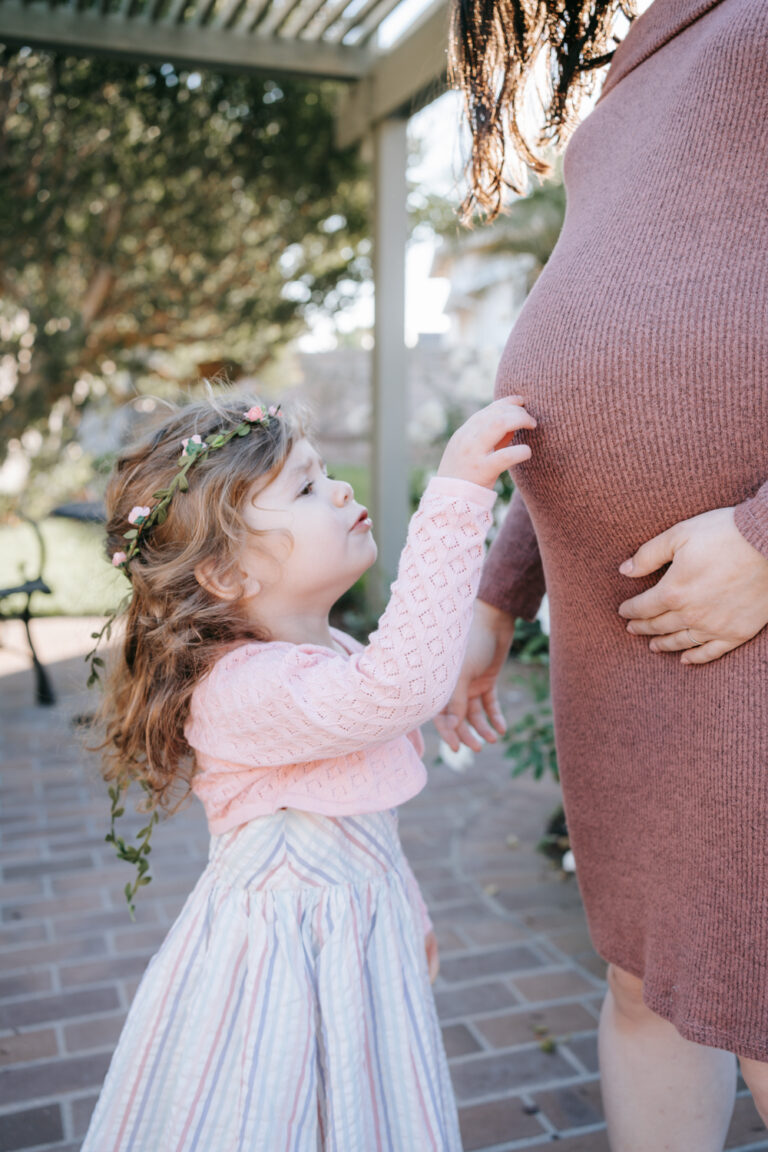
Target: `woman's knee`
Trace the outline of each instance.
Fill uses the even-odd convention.
[[[764,1122],[768,1126],[768,1063],[745,1058],[739,1058],[740,1067],[743,1078],[752,1095],[756,1106]]]
[[[641,979],[613,964],[609,964],[607,971],[607,982],[617,1010],[625,1017],[637,1018],[649,1015],[650,1009],[642,1002],[643,983]]]

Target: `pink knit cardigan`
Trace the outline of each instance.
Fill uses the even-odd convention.
[[[452,692],[464,654],[495,492],[465,481],[438,477],[431,480],[411,524],[388,606],[366,647],[337,631],[333,636],[347,649],[347,655],[323,646],[282,642],[248,643],[226,653],[194,690],[185,735],[197,758],[192,788],[204,804],[211,833],[222,833],[255,817],[291,807],[327,815],[346,815],[385,810],[416,795],[426,782],[421,735],[414,729],[440,711]]]

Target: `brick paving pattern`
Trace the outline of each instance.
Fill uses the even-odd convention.
[[[128,872],[104,842],[108,807],[93,759],[83,752],[71,720],[93,706],[84,690],[83,660],[92,621],[49,620],[32,623],[60,698],[53,708],[36,707],[23,636],[13,623],[0,626],[0,725],[2,876],[0,883],[0,1152],[77,1152],[127,1010],[142,974],[206,861],[207,835],[201,808],[195,802],[160,830],[152,857],[153,883],[140,893],[135,924],[129,920],[122,891]],[[497,749],[487,749],[464,775],[437,764],[423,793],[401,810],[401,837],[430,906],[440,942],[442,965],[435,991],[459,1107],[465,1152],[511,1152],[556,1144],[562,1152],[607,1152],[597,1069],[596,1030],[605,968],[590,946],[577,888],[534,849],[545,821],[559,799],[554,784],[509,777],[509,763]],[[727,1145],[732,1152],[768,1152],[768,1137],[742,1084]],[[524,703],[512,684],[507,691],[507,717],[513,719]],[[436,752],[432,733],[428,764]]]

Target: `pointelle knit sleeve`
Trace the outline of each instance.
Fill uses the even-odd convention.
[[[366,647],[350,656],[319,646],[274,642],[245,644],[226,654],[196,688],[185,732],[190,746],[223,762],[260,768],[342,755],[404,735],[439,712],[450,696],[465,650],[495,492],[469,482],[446,478],[432,478],[411,523],[390,601]]]

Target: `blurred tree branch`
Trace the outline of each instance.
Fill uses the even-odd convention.
[[[10,440],[35,425],[44,433],[52,406],[63,403],[67,428],[73,430],[94,378],[113,389],[122,369],[128,369],[137,389],[152,389],[168,372],[152,368],[152,351],[198,348],[198,362],[235,362],[253,372],[302,326],[305,307],[337,308],[354,281],[368,276],[368,180],[355,151],[338,151],[333,140],[334,84],[176,71],[171,67],[134,66],[112,60],[80,59],[0,46],[0,368],[0,459]]]

